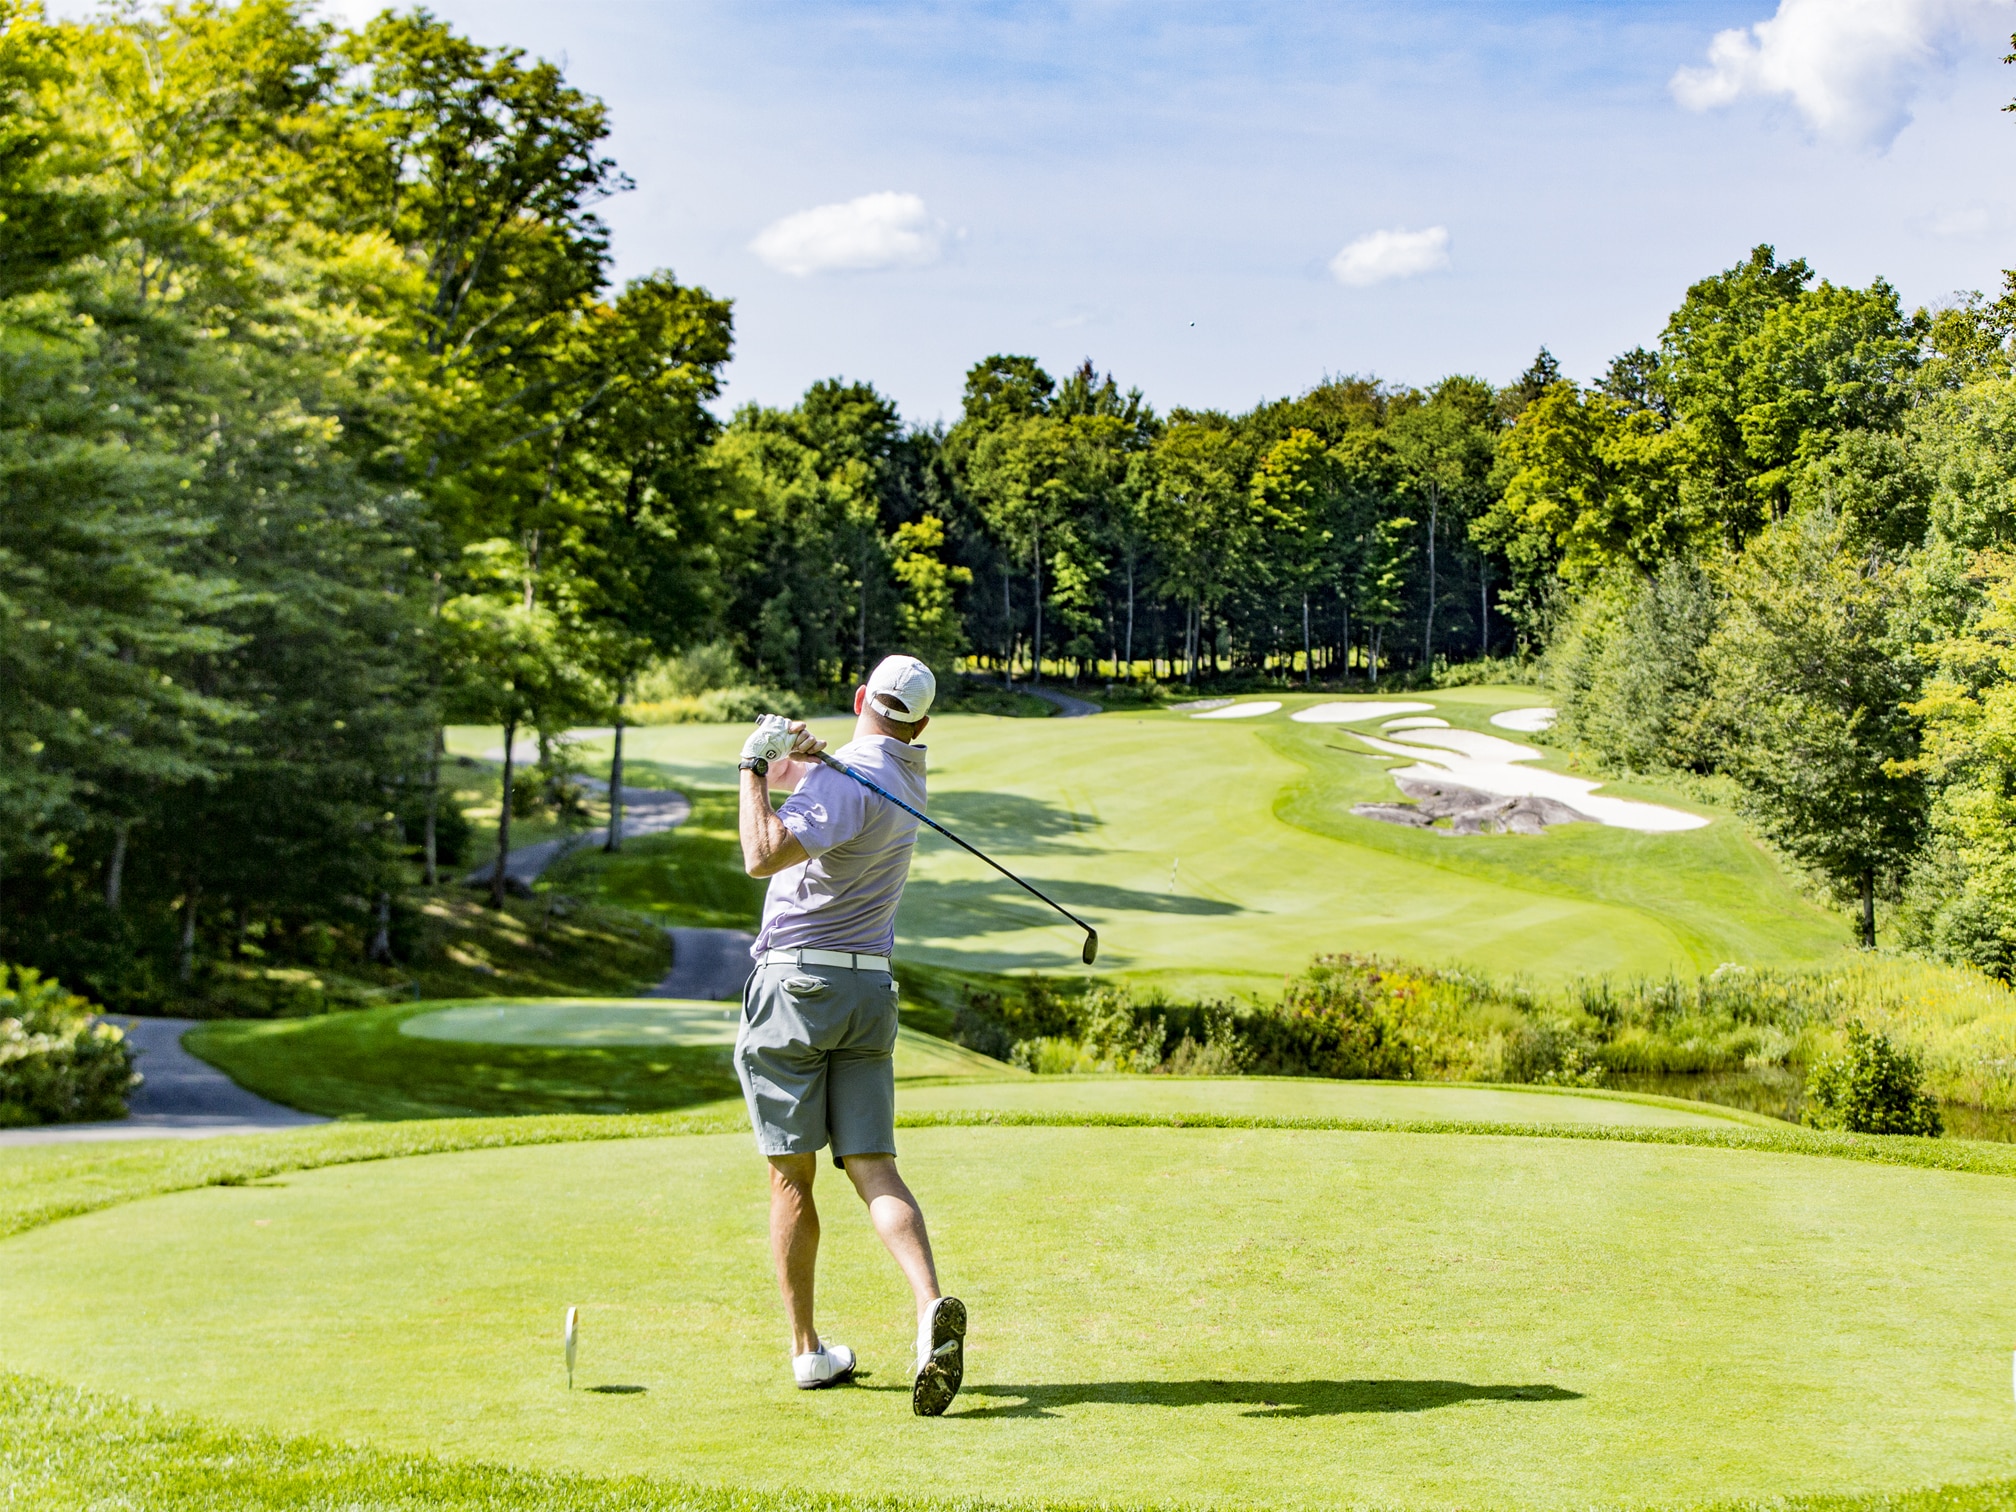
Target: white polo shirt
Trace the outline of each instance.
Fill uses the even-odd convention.
[[[779,820],[807,851],[809,860],[772,875],[768,886],[761,929],[750,953],[758,958],[771,949],[822,949],[888,956],[893,953],[895,917],[911,859],[918,822],[911,815],[844,775],[816,763],[778,811]],[[870,735],[834,751],[840,761],[920,811],[926,811],[926,748],[883,735]]]

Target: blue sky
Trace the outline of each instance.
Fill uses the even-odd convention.
[[[754,0],[435,0],[434,10],[478,38],[565,61],[570,77],[611,104],[615,153],[638,187],[607,208],[624,277],[662,266],[736,300],[738,343],[729,399],[789,403],[811,380],[837,375],[874,381],[918,421],[955,414],[964,368],[991,351],[1031,352],[1060,373],[1087,355],[1157,404],[1240,408],[1348,372],[1422,384],[1455,370],[1506,381],[1546,342],[1577,377],[1656,333],[1686,284],[1768,241],[1840,282],[1888,276],[1912,303],[1999,284],[2016,232],[2016,71],[1999,63],[2016,23],[2010,0],[1705,0],[1694,3],[1274,3],[777,4]],[[1341,266],[1342,248],[1385,231]]]

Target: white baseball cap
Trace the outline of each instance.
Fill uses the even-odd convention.
[[[900,723],[914,723],[927,715],[936,694],[935,676],[927,665],[914,657],[899,654],[887,657],[877,665],[867,681],[868,702],[881,716]]]

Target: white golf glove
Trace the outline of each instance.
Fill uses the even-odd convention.
[[[768,763],[776,763],[789,755],[796,745],[797,737],[790,727],[790,721],[779,715],[768,714],[758,717],[754,731],[746,738],[740,758],[745,761],[760,759]]]

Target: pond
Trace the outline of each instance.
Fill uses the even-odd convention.
[[[1603,1085],[1620,1090],[1650,1093],[1740,1108],[1797,1123],[1803,1106],[1803,1077],[1783,1068],[1686,1074],[1612,1074]],[[2016,1114],[1948,1103],[1940,1105],[1946,1133],[1950,1137],[2016,1143]]]

